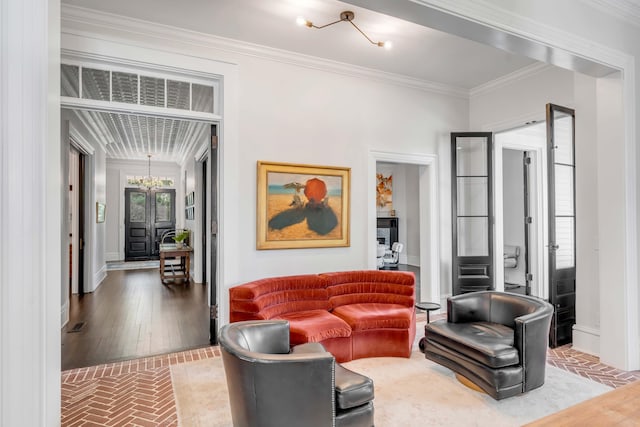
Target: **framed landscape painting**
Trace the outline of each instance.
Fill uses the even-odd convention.
[[[350,245],[349,230],[350,168],[265,162],[258,161],[257,169],[257,249],[281,249],[302,248],[345,247]]]

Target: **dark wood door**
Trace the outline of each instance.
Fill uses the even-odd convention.
[[[492,133],[482,132],[451,133],[452,175],[452,276],[454,295],[470,292],[494,289],[493,245],[493,231],[492,152]]]
[[[159,246],[161,242],[162,235],[166,232],[175,229],[175,189],[159,189],[150,191],[150,235],[152,236],[151,249],[151,257],[159,257]]]
[[[126,188],[125,191],[125,260],[148,259],[151,255],[150,215],[150,195],[148,191],[140,189]]]
[[[572,342],[572,328],[575,323],[576,275],[575,226],[575,158],[574,154],[575,126],[575,112],[571,109],[547,103],[548,182],[549,234],[548,256],[549,262],[549,301],[554,307],[550,336],[550,344],[552,348]]]
[[[167,231],[175,229],[175,189],[168,189],[148,190],[132,188],[126,188],[125,193],[125,260],[139,260],[155,258],[159,257],[159,245],[162,234]]]

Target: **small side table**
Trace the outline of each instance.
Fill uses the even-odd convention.
[[[430,311],[440,310],[441,306],[440,304],[431,302],[419,302],[415,304],[416,308],[420,310],[426,311],[427,315],[427,323],[430,323]],[[425,345],[426,337],[422,337],[419,342],[419,348],[422,353],[426,352],[425,351]],[[425,336],[426,334],[426,325],[425,327]]]
[[[429,302],[419,302],[415,304],[416,308],[421,310],[426,311],[427,317],[427,323],[430,323],[430,312],[433,311],[441,309],[441,305],[437,303]]]

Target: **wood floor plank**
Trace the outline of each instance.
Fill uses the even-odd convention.
[[[161,283],[158,269],[109,271],[105,280],[95,292],[80,297],[73,295],[70,301],[70,319],[62,331],[62,370],[71,369],[201,347],[209,345],[209,310],[207,301],[208,287],[204,284],[192,283],[188,285],[176,284],[165,285]],[[78,322],[85,322],[79,332],[69,332]]]
[[[631,383],[551,415],[526,425],[530,427],[544,427],[597,426],[635,426],[640,425],[640,380]]]

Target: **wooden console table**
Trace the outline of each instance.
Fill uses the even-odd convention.
[[[166,284],[168,280],[184,279],[184,283],[188,284],[190,280],[190,256],[193,249],[188,246],[184,246],[178,249],[176,244],[160,244],[160,274],[162,283]]]

